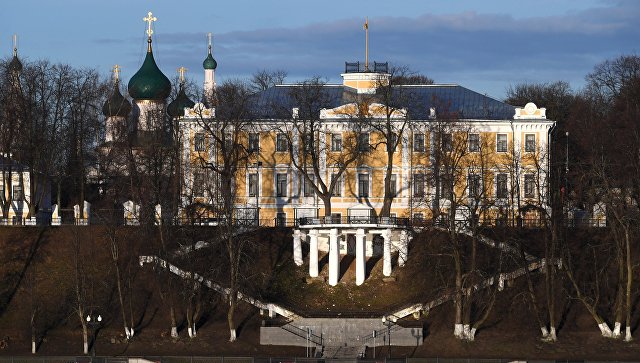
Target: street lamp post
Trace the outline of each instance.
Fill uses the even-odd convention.
[[[391,331],[391,327],[393,324],[393,322],[385,317],[384,316],[382,320],[383,324],[387,327],[387,335],[386,340],[387,338],[388,352],[388,358],[391,358],[391,335],[390,337]]]
[[[92,357],[95,357],[95,348],[97,340],[96,338],[97,336],[97,330],[100,326],[102,321],[102,317],[99,313],[96,317],[94,314],[88,314],[86,318],[87,324],[91,328],[93,336],[92,349]]]

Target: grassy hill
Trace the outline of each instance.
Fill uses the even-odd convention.
[[[238,329],[238,342],[229,344],[226,321],[226,305],[220,296],[204,288],[198,288],[151,265],[139,266],[138,255],[158,255],[187,270],[196,272],[223,285],[228,281],[228,264],[223,246],[216,241],[216,227],[160,229],[152,227],[53,227],[52,229],[0,227],[0,340],[6,343],[0,355],[30,355],[32,316],[39,346],[38,355],[78,355],[83,351],[77,300],[81,300],[86,311],[99,312],[106,319],[98,331],[97,354],[164,355],[304,355],[304,348],[259,346],[259,328],[263,318],[255,308],[242,304],[236,318]],[[303,315],[328,316],[377,316],[412,303],[429,301],[450,289],[452,269],[446,246],[446,237],[441,231],[429,230],[417,235],[412,242],[410,255],[405,268],[394,266],[396,281],[384,282],[382,278],[382,260],[368,260],[368,278],[362,286],[355,286],[354,261],[344,256],[340,283],[334,287],[320,281],[306,282],[308,265],[297,267],[293,262],[291,247],[291,231],[284,229],[265,229],[237,237],[246,242],[242,264],[243,290],[253,296],[289,307]],[[605,359],[631,359],[640,356],[640,347],[637,342],[627,343],[601,338],[594,322],[579,302],[571,298],[570,289],[558,289],[561,318],[558,343],[552,344],[539,341],[539,332],[527,293],[526,279],[522,278],[498,294],[492,313],[471,344],[453,339],[453,305],[449,302],[414,320],[411,316],[401,324],[423,325],[426,337],[421,347],[392,348],[394,356],[574,358]],[[527,252],[540,255],[541,236],[532,231],[492,230],[484,233],[500,240],[522,240]],[[135,322],[136,336],[128,343],[123,336],[123,320],[116,281],[116,263],[120,271],[126,320]],[[496,251],[482,245],[478,252],[482,271],[488,275],[496,271]],[[584,239],[607,238],[607,231],[572,232],[572,247],[578,251]],[[190,340],[185,331],[187,311],[196,312],[198,336]],[[506,272],[521,266],[518,257],[502,255],[500,269]],[[173,340],[169,334],[171,304],[175,310],[181,338]],[[534,286],[541,290],[543,274],[534,273]],[[320,264],[324,275],[327,269],[326,257]],[[638,309],[634,309],[634,322],[638,321]],[[190,253],[174,253],[192,249]]]

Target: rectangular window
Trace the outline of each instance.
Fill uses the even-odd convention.
[[[192,191],[193,197],[203,197],[204,195],[204,184],[205,176],[203,171],[199,170],[194,172],[193,177]]]
[[[388,136],[387,141],[387,152],[395,152],[396,150],[396,144],[398,140],[398,135],[394,133],[390,133]]]
[[[440,180],[440,184],[441,188],[440,189],[441,193],[440,198],[449,200],[448,199],[452,198],[453,190],[453,177],[450,175],[442,175]]]
[[[527,198],[534,198],[536,193],[535,192],[535,178],[534,174],[529,173],[524,175],[524,197]]]
[[[341,181],[340,179],[336,179],[338,178],[337,174],[332,174],[331,177],[331,181],[332,183],[335,179],[336,180],[333,191],[332,196],[339,197],[343,196],[342,195],[342,188]]]
[[[392,197],[396,197],[397,195],[397,175],[395,174],[391,174],[390,179],[390,194]]]
[[[358,176],[358,196],[361,197],[368,197],[369,195],[369,174],[363,173],[359,173]]]
[[[452,149],[452,134],[448,133],[443,133],[445,134],[441,134],[441,144],[442,150],[447,151],[451,151]]]
[[[357,144],[358,148],[358,151],[364,152],[368,152],[370,149],[369,137],[369,133],[360,133],[358,136],[358,140]]]
[[[331,135],[331,151],[334,152],[338,152],[342,151],[342,135],[337,133]]]
[[[276,226],[279,227],[286,227],[286,222],[287,216],[285,212],[278,212],[276,215]]]
[[[503,199],[507,198],[508,196],[507,181],[507,174],[505,173],[500,173],[496,175],[496,198]]]
[[[496,152],[507,152],[507,134],[497,134],[496,139]]]
[[[303,196],[306,197],[313,197],[314,195],[314,191],[313,186],[314,176],[312,175],[308,175],[308,179],[307,177],[303,177],[304,181],[303,188]]]
[[[257,133],[249,133],[248,138],[248,151],[251,152],[259,152],[259,134]]]
[[[258,174],[256,173],[252,173],[248,175],[248,193],[250,197],[254,197],[258,196],[259,189],[258,186]]]
[[[196,133],[194,137],[194,150],[197,151],[205,151],[205,134],[203,133]]]
[[[413,148],[414,152],[424,152],[425,150],[425,135],[421,133],[415,133],[413,139]]]
[[[18,184],[13,186],[13,194],[12,199],[15,201],[19,201],[24,200],[24,194],[22,186],[19,182]]]
[[[480,150],[480,135],[478,134],[469,134],[468,137],[468,146],[469,152],[479,152]]]
[[[526,134],[525,137],[525,152],[535,152],[536,150],[536,139],[535,134]]]
[[[468,194],[470,198],[476,198],[482,195],[482,182],[480,174],[470,173],[467,178],[468,190]]]
[[[288,144],[286,135],[283,133],[278,133],[276,136],[276,151],[279,152],[286,152],[288,148]]]
[[[313,152],[314,148],[314,139],[312,134],[306,134],[304,135],[303,136],[303,149],[305,153],[309,153]]]
[[[285,173],[280,173],[276,174],[276,196],[279,197],[286,197],[287,195],[287,174]]]
[[[425,181],[424,174],[414,174],[413,177],[413,193],[414,197],[422,197],[424,196],[425,188]]]

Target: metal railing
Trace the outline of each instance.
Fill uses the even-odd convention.
[[[325,216],[316,218],[308,217],[299,218],[298,223],[299,226],[312,225],[341,224],[346,224],[355,225],[362,224],[385,225],[389,225],[399,227],[410,227],[410,219],[408,218],[389,217],[367,216],[348,216],[344,217],[332,216]]]

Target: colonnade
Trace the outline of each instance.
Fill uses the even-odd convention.
[[[340,239],[354,233],[352,228],[350,234],[337,228],[325,229],[317,229],[313,228],[306,230],[295,229],[293,235],[294,263],[299,266],[304,264],[302,249],[302,241],[308,241],[310,247],[309,254],[309,276],[314,278],[319,276],[319,245],[318,240],[319,236],[328,236],[328,283],[332,286],[337,285],[340,274]],[[373,229],[357,228],[355,234],[356,285],[360,285],[365,282],[366,274],[367,240],[367,235],[380,235],[383,240],[383,275],[387,277],[392,275],[392,248],[394,244],[398,252],[398,266],[402,267],[406,263],[408,251],[409,233],[404,229],[396,229],[397,241],[391,241],[394,234],[392,228],[380,229]]]

